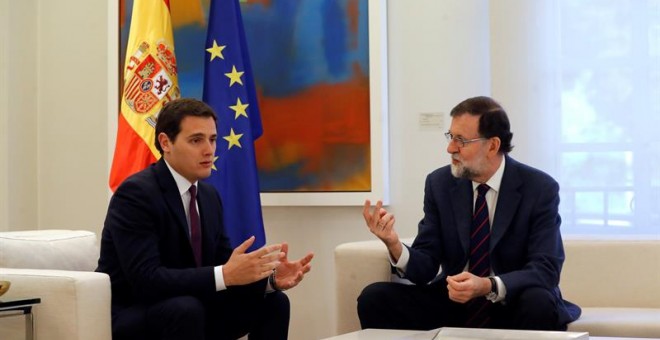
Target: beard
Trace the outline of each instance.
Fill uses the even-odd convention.
[[[450,165],[451,172],[454,177],[459,178],[465,179],[472,180],[480,176],[481,172],[478,166],[473,167],[466,165],[462,162],[456,157],[451,157],[454,159],[459,161],[461,163],[455,164],[452,162]]]

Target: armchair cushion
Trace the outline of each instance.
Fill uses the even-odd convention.
[[[95,271],[99,254],[99,250],[96,236],[93,232],[82,230],[35,230],[31,231],[0,232],[0,267],[13,268],[52,269],[88,271]]]

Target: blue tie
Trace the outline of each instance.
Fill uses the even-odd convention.
[[[490,257],[489,253],[490,241],[490,228],[488,208],[485,197],[490,187],[485,184],[480,184],[477,188],[477,194],[470,233],[470,244],[469,265],[468,270],[475,275],[482,277],[487,277],[490,273]],[[476,328],[487,327],[490,320],[489,309],[491,303],[483,297],[479,297],[472,300],[467,303],[468,318],[466,322],[466,326]]]

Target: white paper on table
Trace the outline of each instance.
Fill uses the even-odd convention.
[[[509,330],[495,329],[452,328],[443,326],[432,340],[525,340],[534,339],[557,340],[589,340],[589,332],[572,332],[550,331]]]

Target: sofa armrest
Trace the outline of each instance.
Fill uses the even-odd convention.
[[[391,270],[386,247],[381,241],[377,240],[370,241],[352,242],[341,244],[335,248],[335,271],[337,295],[337,335],[358,330],[360,326],[357,314],[357,297],[366,286],[374,282],[391,280]]]
[[[42,302],[33,308],[36,338],[58,340],[81,340],[90,339],[111,340],[111,293],[109,276],[103,273],[75,271],[30,269],[0,268],[0,280],[7,280],[11,282],[10,290],[1,298],[8,299],[15,297],[40,297]],[[24,339],[25,320],[19,317],[0,318],[0,339]]]

